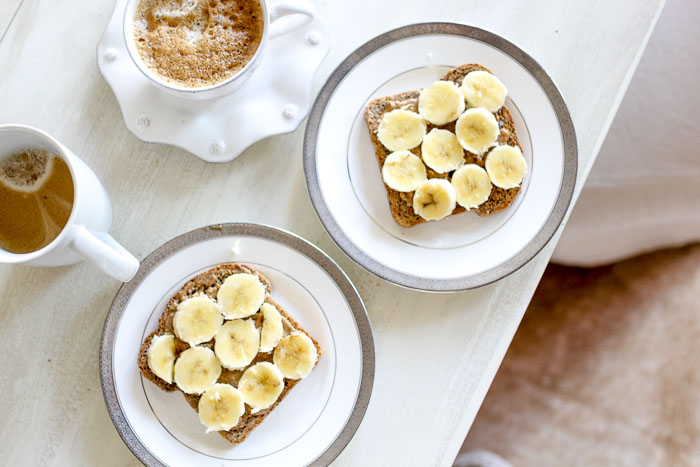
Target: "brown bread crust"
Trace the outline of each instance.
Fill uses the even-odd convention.
[[[375,150],[380,172],[386,158],[391,152],[381,144],[376,133],[384,113],[400,108],[418,112],[418,104],[419,90],[412,90],[392,96],[383,97],[372,101],[365,108],[365,118]],[[413,198],[414,192],[399,192],[385,185],[392,216],[397,223],[405,227],[410,227],[427,221],[413,211]],[[492,185],[492,190],[488,200],[472,211],[481,216],[489,215],[503,210],[510,206],[521,188],[503,189]],[[498,139],[498,143],[519,147],[522,151],[515,129],[511,113],[504,106],[494,114],[501,129]],[[480,64],[465,64],[451,70],[441,77],[441,80],[452,81],[459,86],[468,72],[480,70],[491,72]],[[465,150],[465,163],[474,163],[484,168],[487,152],[482,157]],[[455,121],[444,125],[433,125],[428,122],[427,129],[428,133],[432,128],[444,129],[455,132]],[[441,178],[450,180],[451,174],[439,174],[426,166],[429,178]],[[467,211],[462,207],[458,205],[450,215],[454,215]],[[421,150],[420,145],[410,151],[421,157]]]
[[[276,307],[282,316],[285,333],[300,332],[307,335],[315,344],[320,359],[322,351],[317,341],[304,329],[276,302],[270,296],[271,285],[268,279],[252,267],[241,263],[223,263],[190,279],[168,302],[158,324],[158,328],[146,337],[140,348],[138,359],[138,367],[144,377],[166,392],[180,391],[193,409],[198,410],[199,395],[184,394],[175,384],[169,384],[156,376],[149,368],[147,360],[147,351],[154,335],[174,334],[172,322],[179,303],[191,297],[202,294],[214,299],[220,286],[227,277],[236,273],[247,273],[256,275],[266,287],[265,301]],[[276,402],[269,408],[252,415],[251,410],[246,404],[245,411],[237,425],[230,430],[217,432],[232,444],[238,444],[245,440],[252,430],[259,425],[286,396],[289,392],[300,380],[285,379],[285,387]],[[237,387],[239,380],[245,369],[233,371],[222,367],[222,372],[217,382],[231,384]],[[272,362],[273,352],[258,354],[249,366],[262,361]],[[175,336],[176,357],[190,346]],[[259,312],[251,317],[256,322],[256,326],[261,327],[263,313]],[[214,348],[214,339],[198,345]]]

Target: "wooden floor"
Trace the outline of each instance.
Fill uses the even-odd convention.
[[[516,466],[604,465],[629,466],[700,466],[700,244],[678,249],[660,251],[607,267],[591,269],[581,269],[550,265],[547,270],[461,451],[486,449],[495,452]]]

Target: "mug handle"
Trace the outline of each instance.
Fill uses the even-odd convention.
[[[270,19],[270,38],[278,37],[299,29],[311,23],[316,17],[315,9],[310,5],[304,5],[297,2],[284,1],[275,4],[270,7],[269,15]],[[288,23],[285,25],[279,23],[275,24],[278,19],[293,14],[305,15],[304,21],[295,23]]]
[[[140,266],[139,261],[113,238],[106,233],[89,231],[85,226],[76,226],[74,233],[74,237],[70,246],[77,252],[97,265],[103,272],[116,279],[123,282],[128,282],[137,272]]]

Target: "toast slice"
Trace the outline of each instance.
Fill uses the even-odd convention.
[[[413,90],[390,96],[375,99],[368,104],[365,110],[365,118],[375,150],[380,173],[385,159],[391,152],[378,140],[377,131],[384,114],[399,108],[418,112],[418,98],[421,90]],[[400,226],[410,227],[427,221],[413,211],[413,200],[414,192],[399,192],[385,185],[392,216]],[[489,215],[503,210],[510,206],[521,188],[503,189],[492,185],[492,190],[488,199],[477,208],[471,210],[481,216]],[[505,144],[522,148],[519,143],[511,113],[504,105],[494,114],[501,130],[498,139],[499,146]],[[439,79],[452,82],[460,86],[465,75],[472,71],[482,70],[491,73],[491,71],[479,64],[465,64],[450,70]],[[465,150],[465,163],[474,163],[484,168],[487,152],[482,157]],[[428,122],[427,129],[428,133],[432,128],[444,129],[455,132],[455,121],[444,125],[433,125]],[[439,174],[426,166],[429,178],[441,178],[450,180],[451,173]],[[450,215],[456,215],[467,210],[458,204]],[[410,151],[421,157],[421,150],[420,145]]]
[[[194,296],[204,294],[211,298],[215,299],[220,286],[228,276],[237,273],[255,274],[266,287],[265,302],[275,306],[282,316],[283,327],[285,336],[295,332],[300,332],[308,336],[315,345],[320,360],[321,349],[317,341],[305,330],[277,303],[270,296],[271,284],[267,278],[250,266],[239,263],[223,263],[192,278],[169,300],[159,320],[157,329],[146,337],[140,348],[138,359],[138,366],[143,376],[163,390],[169,392],[180,391],[193,409],[197,411],[200,396],[195,394],[185,394],[174,383],[170,384],[156,376],[148,366],[147,352],[153,337],[167,333],[174,335],[173,318],[179,303]],[[217,432],[230,443],[235,444],[243,442],[253,429],[259,425],[286,396],[299,381],[285,378],[285,387],[276,402],[270,407],[253,414],[247,404],[238,424],[230,430]],[[222,372],[217,382],[230,384],[236,387],[241,376],[248,367],[262,361],[272,362],[273,352],[258,353],[252,362],[245,369],[232,371],[222,367]],[[176,357],[191,346],[175,337],[175,349]],[[262,325],[262,313],[259,311],[251,317],[258,328]],[[208,347],[213,350],[214,339],[198,345]]]

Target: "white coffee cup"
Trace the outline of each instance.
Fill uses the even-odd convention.
[[[231,93],[240,87],[251,75],[258,66],[267,44],[268,40],[281,36],[305,26],[315,19],[316,14],[312,5],[308,2],[290,1],[276,2],[268,8],[266,0],[259,0],[262,9],[264,22],[262,38],[257,50],[251,59],[240,71],[230,78],[209,86],[195,87],[186,87],[169,82],[153,70],[147,66],[141,57],[135,43],[134,28],[134,16],[140,0],[127,0],[123,22],[124,38],[129,55],[139,70],[150,80],[162,89],[173,95],[193,99],[214,99]],[[281,22],[277,20],[289,15],[299,15],[303,16],[303,21]]]
[[[21,254],[12,253],[0,248],[0,263],[19,264],[34,266],[59,266],[72,264],[88,259],[110,276],[124,282],[129,281],[139,269],[139,261],[108,234],[112,220],[112,209],[107,193],[96,175],[83,161],[53,138],[42,131],[27,125],[0,125],[0,157],[27,148],[42,149],[56,154],[67,164],[72,177],[74,188],[74,199],[71,214],[64,228],[54,240],[43,248],[29,253]]]

